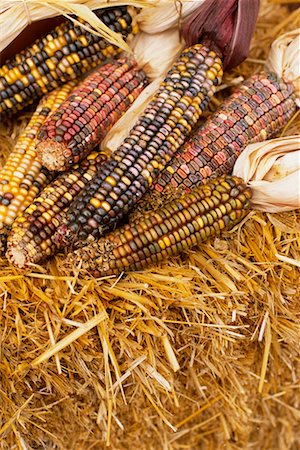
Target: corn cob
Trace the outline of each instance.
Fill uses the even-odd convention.
[[[36,158],[35,143],[36,137],[38,132],[51,112],[59,106],[66,98],[75,86],[75,81],[71,81],[62,87],[57,89],[43,98],[33,114],[29,123],[17,142],[0,173],[0,233],[4,231],[3,228],[10,227],[15,219],[33,200],[38,194],[51,180],[53,176],[47,169],[43,168]]]
[[[224,230],[230,229],[244,217],[248,209],[251,192],[240,178],[224,176],[212,181],[208,184],[194,189],[191,193],[178,198],[158,210],[150,212],[143,217],[118,229],[101,239],[75,251],[67,256],[66,267],[73,267],[78,265],[94,276],[116,275],[124,271],[140,270],[149,265],[154,264],[183,252],[199,243],[219,234]]]
[[[27,268],[30,264],[39,262],[46,257],[52,254],[57,250],[57,246],[53,238],[54,234],[61,222],[64,211],[68,208],[70,204],[87,183],[94,178],[98,170],[108,157],[103,153],[93,152],[84,160],[78,165],[74,166],[70,172],[65,172],[61,174],[47,186],[28,208],[14,222],[10,233],[7,240],[7,259],[19,268]]]
[[[167,188],[181,188],[188,190],[200,183],[204,183],[209,179],[225,173],[230,173],[239,154],[248,144],[265,140],[277,135],[292,116],[296,109],[295,99],[292,85],[279,79],[273,74],[262,73],[253,76],[243,83],[219,108],[206,122],[185,144],[173,157],[170,164],[161,173],[153,187],[159,194]],[[143,202],[147,207],[147,198]]]
[[[215,90],[215,86],[220,83],[222,75],[221,60],[213,51],[200,43],[184,50],[168,73],[158,92],[132,129],[128,136],[107,162],[99,171],[96,178],[88,184],[69,209],[66,221],[59,234],[67,236],[71,242],[84,241],[90,236],[97,238],[105,231],[113,226],[127,213],[153,182],[159,172],[171,158],[172,154],[177,150],[191,131]]]
[[[107,58],[122,51],[99,36],[86,31],[83,27],[76,25],[71,21],[67,21],[57,27],[51,32],[21,52],[12,59],[7,61],[0,69],[0,118],[21,110],[46,93],[68,81],[77,78],[98,65]],[[133,8],[121,7],[101,9],[96,12],[97,16],[111,29],[126,37],[131,33],[137,33],[137,27],[132,21],[135,14]]]
[[[292,85],[277,79],[276,75],[263,73],[251,77],[225,101],[192,138],[175,154],[170,163],[162,172],[153,187],[160,193],[167,187],[189,189],[200,183],[205,183],[209,178],[218,176],[231,171],[238,156],[248,144],[265,140],[277,135],[295,112],[296,108]]]
[[[137,63],[132,59],[120,59],[96,69],[79,84],[66,100],[45,123],[38,136],[37,150],[39,161],[50,170],[66,170],[86,156],[100,141],[142,91],[146,83],[146,74],[141,70],[137,70]]]

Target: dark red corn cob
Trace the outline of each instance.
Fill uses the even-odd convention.
[[[292,116],[296,109],[295,99],[292,85],[279,80],[274,74],[261,73],[253,76],[243,83],[218,109],[215,113],[211,115],[203,126],[185,144],[173,157],[170,164],[165,168],[158,178],[153,188],[160,193],[167,188],[178,188],[189,189],[200,183],[205,183],[209,179],[225,173],[230,173],[239,154],[248,144],[265,140],[276,136]],[[142,201],[147,207],[147,200]]]
[[[62,222],[62,218],[65,211],[84,186],[95,177],[98,169],[107,159],[107,155],[104,153],[93,152],[78,165],[74,166],[71,171],[62,173],[43,190],[40,194],[13,223],[12,228],[7,241],[7,251],[6,255],[9,261],[18,268],[27,268],[32,264],[39,262],[57,251],[57,245],[53,238],[57,229]]]
[[[247,213],[251,191],[240,178],[235,177],[223,176],[203,186],[195,188],[191,193],[178,197],[158,210],[149,212],[139,219],[132,221],[97,241],[75,251],[67,257],[66,266],[73,268],[80,264],[81,268],[86,270],[93,276],[117,275],[124,271],[139,270],[186,251],[199,243],[215,236],[237,224]]]
[[[137,63],[132,59],[121,59],[105,65],[95,70],[81,82],[66,100],[46,122],[38,135],[37,149],[39,161],[50,170],[64,171],[82,159],[95,147],[138,96],[146,85],[147,78],[143,71],[137,69]]]

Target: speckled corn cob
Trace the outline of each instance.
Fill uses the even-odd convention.
[[[296,111],[296,106],[292,85],[285,83],[272,74],[261,73],[253,76],[243,83],[218,109],[206,122],[185,144],[174,156],[169,164],[160,175],[152,188],[160,193],[167,188],[182,188],[187,190],[200,183],[204,183],[209,179],[225,173],[230,173],[239,154],[248,144],[265,140],[276,136]],[[143,202],[147,207],[147,198]]]
[[[247,212],[251,195],[250,189],[246,187],[242,180],[236,177],[224,176],[197,188],[191,192],[167,204],[163,208],[150,212],[143,217],[116,230],[105,237],[82,248],[67,256],[66,266],[74,268],[80,263],[80,267],[86,270],[94,276],[116,275],[124,271],[139,270],[185,251],[199,243],[219,234],[224,230],[230,229],[242,219]]]
[[[177,149],[183,144],[184,140],[197,122],[202,112],[206,107],[222,77],[221,59],[201,43],[184,50],[168,73],[158,92],[132,129],[129,135],[99,172],[96,178],[90,183],[86,187],[69,209],[66,223],[60,231],[74,245],[77,240],[81,244],[90,237],[98,238],[101,234],[114,226],[134,205],[149,187]]]
[[[66,21],[44,37],[36,41],[32,46],[28,47],[12,59],[6,62],[0,69],[0,118],[21,110],[46,93],[66,82],[79,77],[106,59],[122,51],[99,36],[90,33],[80,26],[75,24],[71,21]],[[131,33],[137,33],[137,26],[131,22],[135,14],[134,9],[129,7],[117,7],[97,10],[97,16],[112,30],[121,33],[125,38]]]
[[[57,251],[57,246],[53,239],[54,234],[61,222],[63,213],[78,194],[90,180],[92,180],[100,166],[106,161],[107,157],[104,153],[93,152],[83,161],[69,172],[64,172],[48,185],[35,200],[13,224],[12,229],[8,237],[7,244],[7,257],[10,262],[19,268],[27,268],[30,264],[39,262]]]
[[[120,59],[96,69],[82,81],[52,116],[46,121],[39,134],[37,148],[39,161],[50,170],[66,170],[82,159],[95,147],[143,90],[147,80],[144,72],[137,69],[137,63],[132,59]]]
[[[7,227],[10,227],[15,219],[34,199],[38,194],[51,180],[53,176],[47,169],[43,168],[36,158],[35,143],[37,135],[43,124],[52,111],[58,107],[66,98],[75,86],[75,81],[71,81],[62,87],[57,89],[43,98],[38,106],[26,128],[19,138],[0,173],[0,233],[5,232]]]

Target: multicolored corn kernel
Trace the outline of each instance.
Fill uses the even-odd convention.
[[[32,264],[37,263],[56,252],[57,248],[57,244],[53,239],[55,232],[62,222],[63,214],[70,204],[87,183],[91,181],[96,175],[98,169],[107,160],[107,155],[103,153],[93,152],[83,161],[69,172],[65,172],[61,174],[47,186],[29,207],[14,222],[10,233],[7,240],[7,251],[6,255],[8,259],[12,264],[21,269],[29,267]]]
[[[95,70],[81,82],[65,101],[45,123],[38,136],[37,149],[39,161],[50,170],[64,171],[80,161],[96,146],[142,91],[146,84],[147,80],[145,73],[137,68],[137,63],[132,59],[121,59],[107,64]]]
[[[75,81],[71,81],[62,87],[55,90],[42,99],[24,131],[21,135],[3,167],[0,171],[0,233],[5,233],[7,228],[9,228],[18,215],[22,213],[27,206],[31,203],[38,194],[51,180],[54,176],[47,169],[43,168],[37,160],[35,148],[37,135],[43,124],[51,113],[64,101],[76,85]]]
[[[200,183],[205,183],[209,179],[232,171],[235,162],[241,151],[245,149],[248,144],[262,141],[276,136],[294,114],[296,109],[295,99],[292,85],[279,80],[274,74],[261,73],[253,76],[244,82],[218,109],[215,113],[211,115],[205,123],[185,144],[174,156],[169,164],[159,176],[152,188],[160,193],[168,189],[181,188],[187,190]],[[147,208],[146,197],[144,203]],[[149,192],[148,198],[153,194]]]
[[[81,26],[75,24],[71,21],[66,21],[51,32],[21,52],[12,59],[7,61],[0,69],[0,118],[17,112],[52,90],[66,82],[77,78],[98,65],[106,59],[119,53],[121,49],[112,45],[103,38],[87,31]],[[114,7],[96,11],[97,16],[112,30],[121,34],[126,39],[131,33],[137,33],[137,28],[133,21],[135,13],[134,9],[129,7]]]
[[[198,120],[222,78],[222,64],[220,58],[212,51],[201,43],[184,50],[178,58],[162,83],[157,94],[132,128],[129,135],[99,171],[96,178],[90,183],[86,187],[71,206],[68,212],[64,231],[72,245],[79,241],[80,245],[90,237],[97,238],[104,232],[115,226],[118,222],[134,205],[154,181],[160,172],[170,160],[175,151],[180,147]]]
[[[117,275],[124,271],[130,271],[141,270],[150,265],[156,264],[163,260],[179,254],[193,247],[199,243],[220,234],[224,230],[230,229],[246,215],[251,195],[250,189],[237,177],[223,176],[195,189],[191,192],[174,200],[158,210],[149,212],[138,220],[133,221],[118,229],[101,239],[75,251],[67,256],[66,267],[75,268],[80,262],[80,267],[96,277],[110,275]]]

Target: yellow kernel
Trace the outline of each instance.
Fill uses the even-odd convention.
[[[68,201],[72,201],[73,199],[72,195],[68,192],[67,191],[64,195],[64,196]]]
[[[102,206],[103,209],[108,212],[111,208],[111,206],[108,202],[104,201],[101,206]]]
[[[48,42],[47,48],[48,46],[50,50],[54,51],[56,50],[56,46],[54,42],[53,41],[49,41],[51,42]]]
[[[135,24],[132,24],[132,32],[133,34],[137,34],[139,30],[138,24],[137,23],[133,23]]]
[[[166,246],[164,240],[160,239],[158,242],[159,247],[163,250],[164,248],[165,250]]]
[[[105,181],[107,182],[112,186],[116,186],[116,182],[117,183],[115,179],[113,177],[109,176],[108,176]]]
[[[25,76],[24,76],[20,78],[20,80],[24,86],[25,87],[29,86],[30,83],[27,77]]]
[[[38,80],[40,77],[40,75],[36,68],[33,68],[31,72],[31,75],[36,79],[34,80]]]
[[[78,54],[74,53],[72,54],[73,60],[76,64],[77,63],[80,62],[80,58],[79,58]]]
[[[121,180],[125,185],[129,186],[131,185],[131,181],[127,177],[123,176],[121,179]]]
[[[20,94],[15,94],[14,98],[20,103],[22,102],[22,98]]]
[[[112,192],[109,194],[112,199],[116,201],[118,200],[118,195],[116,193]]]
[[[222,69],[221,64],[217,62],[215,62],[212,67],[218,72]]]
[[[97,209],[98,208],[102,205],[101,204],[100,200],[96,198],[92,198],[90,201],[90,204]]]
[[[18,223],[23,223],[27,221],[27,219],[23,216],[19,216],[18,221]]]
[[[75,41],[77,39],[76,32],[75,34],[74,30],[70,29],[69,32],[69,34],[72,40]]]
[[[172,166],[167,166],[167,169],[166,169],[169,173],[174,174],[175,172],[175,171]]]
[[[43,251],[46,251],[47,247],[48,247],[47,242],[45,242],[45,241],[41,243],[40,246]]]
[[[129,230],[125,230],[124,233],[124,235],[127,241],[129,241],[133,240],[134,237],[131,231]]]
[[[64,36],[59,36],[58,39],[58,43],[59,41],[60,46],[65,46],[67,44],[66,40]],[[78,38],[79,40],[81,39],[79,38]]]
[[[168,136],[167,140],[173,145],[176,145],[176,141],[173,136]]]
[[[56,66],[52,60],[51,59],[47,59],[45,62],[47,66],[50,70],[56,70]]]
[[[48,212],[44,212],[42,215],[47,221],[47,222],[51,221],[51,216]]]
[[[216,77],[216,75],[210,70],[208,70],[206,74],[206,77],[211,80],[213,81]]]
[[[109,54],[112,55],[114,54],[114,47],[111,45],[109,45],[106,49]]]
[[[169,237],[165,236],[163,239],[164,242],[167,247],[171,246],[171,243]]]
[[[125,20],[122,18],[121,17],[118,21],[118,22],[124,30],[127,28],[127,24]]]
[[[202,218],[201,217],[197,217],[196,220],[200,227],[201,228],[205,227],[204,226],[204,223]]]
[[[85,36],[83,35],[79,37],[78,38],[79,42],[85,47],[88,46],[88,42]]]
[[[4,99],[4,102],[8,108],[12,108],[13,106],[12,102],[10,102],[12,101],[8,99]]]
[[[225,222],[222,220],[221,219],[218,223],[221,230],[225,228]]]
[[[260,132],[260,134],[262,138],[262,140],[266,140],[267,138],[267,134],[266,130],[262,129]]]

